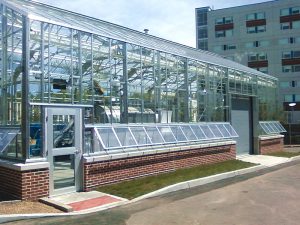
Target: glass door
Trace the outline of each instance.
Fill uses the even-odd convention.
[[[82,153],[82,122],[81,109],[73,108],[47,108],[45,113],[46,117],[46,135],[45,140],[47,148],[48,158],[50,165],[50,195],[62,194],[65,193],[80,190],[81,184],[81,177],[80,161]]]

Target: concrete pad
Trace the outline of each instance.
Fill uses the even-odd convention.
[[[95,191],[90,191],[92,192],[80,192],[70,193],[63,195],[56,196],[48,198],[43,198],[39,201],[41,201],[44,203],[52,206],[62,210],[66,212],[78,211],[87,210],[97,207],[101,207],[112,204],[118,202],[128,201],[126,199],[111,195]]]
[[[65,204],[70,204],[70,203],[82,201],[94,198],[96,198],[104,196],[105,194],[100,192],[94,191],[90,191],[92,192],[78,192],[70,193],[62,195],[56,196],[49,198],[57,202],[62,202]]]
[[[270,167],[288,162],[291,160],[288,158],[283,157],[279,157],[263,155],[240,155],[242,156],[237,156],[237,159],[246,162],[251,162],[249,163],[259,164],[268,167]]]

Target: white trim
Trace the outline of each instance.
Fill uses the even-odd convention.
[[[269,135],[267,136],[259,136],[259,140],[268,140],[275,139],[284,138],[284,135]]]
[[[18,171],[26,171],[33,170],[44,169],[48,169],[50,164],[48,163],[50,162],[45,162],[27,163],[17,163],[5,160],[0,160],[0,167],[3,167]]]

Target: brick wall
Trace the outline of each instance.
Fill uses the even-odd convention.
[[[283,137],[281,137],[277,138],[264,140],[259,140],[260,155],[261,154],[267,154],[269,153],[283,151]]]
[[[36,200],[41,197],[49,196],[49,169],[43,169],[24,171],[20,171],[0,166],[0,191],[9,195],[14,198],[22,200]]]
[[[146,176],[152,174],[156,174],[163,173],[181,168],[185,168],[204,164],[208,164],[220,162],[228,160],[235,159],[236,155],[236,145],[225,145],[223,146],[213,147],[198,149],[194,149],[150,155],[134,157],[123,159],[118,159],[84,164],[84,191],[89,191],[98,186],[110,183],[116,183],[123,180],[127,180],[142,176]]]

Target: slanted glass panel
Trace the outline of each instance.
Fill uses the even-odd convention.
[[[177,141],[181,142],[183,141],[187,141],[187,139],[182,130],[179,126],[170,126],[171,129]]]
[[[271,132],[268,127],[267,127],[265,123],[261,123],[260,125],[262,129],[266,134],[270,134]]]
[[[207,139],[206,135],[204,133],[198,125],[190,125],[191,128],[196,136],[197,136],[198,140],[200,140]]]
[[[274,122],[272,122],[269,124],[276,133],[280,133],[280,131],[277,126],[276,126]]]
[[[102,149],[110,150],[123,148],[126,152],[139,150],[139,147],[144,147],[143,151],[151,150],[153,146],[158,146],[158,149],[164,148],[164,144],[169,143],[179,143],[183,145],[187,145],[192,142],[202,143],[205,142],[226,139],[238,136],[229,123],[206,123],[204,124],[173,124],[169,125],[165,124],[153,125],[124,125],[95,127],[96,136],[101,144]],[[98,152],[95,148],[94,152]],[[108,151],[105,152],[109,154]]]
[[[283,126],[278,122],[274,122],[275,126],[277,127],[280,132],[280,133],[285,132],[287,132]]]
[[[160,134],[157,128],[158,127],[145,127],[145,129],[152,143],[156,144],[160,143],[164,143],[164,140]]]
[[[270,133],[276,133],[276,132],[273,127],[270,123],[265,123],[265,126],[269,129]]]
[[[186,125],[185,126],[181,126],[181,128],[185,135],[189,141],[193,141],[197,140],[197,138],[193,132],[190,126]]]
[[[114,129],[117,136],[120,142],[123,147],[126,146],[133,146],[137,145],[136,141],[135,141],[133,136],[130,131],[128,127],[115,127]]]
[[[14,129],[0,129],[0,153],[3,153],[6,149],[7,147],[17,135],[19,131],[20,130]]]
[[[143,127],[130,127],[130,129],[135,138],[135,141],[136,139],[138,145],[143,145],[152,144],[152,143],[146,133]]]
[[[217,139],[218,138],[222,138],[223,136],[219,129],[218,129],[217,125],[213,124],[209,124],[209,127]]]
[[[229,124],[224,124],[224,126],[227,130],[229,133],[231,137],[238,137],[238,135],[232,126],[228,123]]]
[[[277,121],[260,121],[259,124],[263,134],[277,134],[281,133],[286,132],[286,131],[281,124]]]
[[[114,132],[113,133],[113,128],[100,128],[96,129],[98,130],[100,137],[104,146],[104,148],[120,147],[120,143],[119,143],[117,138]]]
[[[200,125],[201,128],[204,133],[208,139],[214,139],[215,137],[215,136],[210,129],[208,125]]]
[[[176,140],[170,127],[162,126],[164,127],[158,127],[158,128],[162,135],[166,143],[167,142],[169,143],[176,142]]]
[[[217,126],[221,133],[222,133],[223,137],[228,138],[232,137],[231,136],[229,132],[227,130],[223,124],[218,124],[215,126]]]

